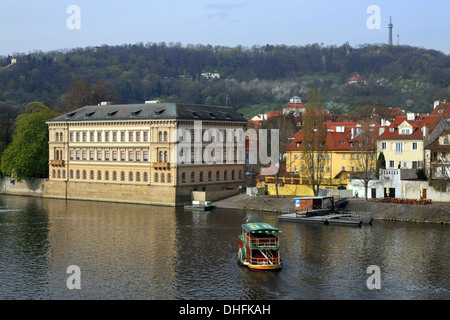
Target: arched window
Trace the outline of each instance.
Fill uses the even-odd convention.
[[[159,135],[159,140],[160,142],[163,141],[163,134],[160,130]]]
[[[94,180],[94,171],[91,170],[90,173],[90,179],[93,180]]]
[[[125,181],[125,173],[123,172],[121,172],[121,181]]]
[[[234,180],[235,180],[235,172],[236,171],[232,170],[231,175],[231,179]]]
[[[208,181],[211,181],[212,179],[212,173],[210,170],[208,173]]]
[[[74,177],[73,170],[70,170],[70,179],[73,179]]]
[[[80,179],[80,172],[78,169],[76,172],[76,179]]]
[[[56,178],[56,172],[54,169],[52,172],[52,177],[55,178]]]
[[[159,162],[163,162],[163,153],[161,150],[159,153]]]
[[[186,174],[183,172],[181,177],[182,183],[186,183]]]
[[[133,172],[129,172],[129,181],[133,181]]]
[[[63,179],[67,178],[66,177],[66,171],[64,170],[63,169],[62,174]]]
[[[159,178],[158,173],[155,173],[155,177],[154,180],[155,182],[159,182]]]
[[[82,172],[83,176],[83,179],[87,179],[87,174],[86,170],[83,170],[83,174]]]
[[[227,170],[225,170],[224,173],[224,180],[227,180]]]
[[[164,162],[168,162],[168,153],[166,150],[164,153]]]
[[[199,181],[203,181],[203,172],[200,172],[199,179]]]
[[[216,180],[219,181],[220,179],[220,171],[216,171]]]
[[[170,183],[172,182],[171,174],[169,173],[167,178],[167,182]]]
[[[102,175],[101,171],[98,171],[97,174],[97,179],[100,180],[102,179]]]
[[[115,182],[117,179],[117,173],[115,170],[113,173],[113,178],[112,178]]]
[[[146,171],[143,176],[143,181],[146,182],[148,181],[148,174]]]
[[[193,171],[191,174],[191,182],[195,182],[195,174]]]
[[[242,178],[242,170],[239,170],[239,180],[243,179]]]
[[[109,180],[109,171],[106,171],[105,174],[105,180]]]
[[[140,181],[140,172],[137,172],[136,175],[136,181]]]
[[[165,181],[165,174],[163,173],[161,173],[161,182],[164,183]]]
[[[164,132],[164,141],[167,142],[168,140],[168,133],[166,132]]]
[[[61,178],[61,170],[58,170],[57,173],[57,177],[60,178]]]

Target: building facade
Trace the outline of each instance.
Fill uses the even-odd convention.
[[[237,193],[243,182],[245,159],[245,151],[239,148],[237,143],[231,148],[222,147],[219,142],[216,148],[208,148],[212,141],[221,137],[226,137],[225,132],[233,133],[246,128],[246,120],[230,107],[147,102],[143,104],[115,105],[104,103],[97,106],[86,106],[49,121],[49,179],[45,186],[44,195],[48,197],[71,199],[93,200],[166,205],[179,205],[191,201],[191,191],[205,191],[209,200],[216,200]],[[206,149],[213,152],[213,161],[207,161],[202,157]],[[200,138],[199,143],[190,147],[190,139]]]

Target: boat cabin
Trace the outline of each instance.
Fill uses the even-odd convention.
[[[242,225],[242,231],[238,241],[239,248],[238,253],[238,261],[251,269],[260,270],[272,270],[281,268],[281,264],[279,250],[279,241],[278,234],[282,231],[277,228],[267,223],[248,223]]]

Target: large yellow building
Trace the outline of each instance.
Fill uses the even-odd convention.
[[[235,144],[231,147],[215,143],[217,148],[209,147],[213,141],[228,132],[232,134],[237,130],[246,128],[246,120],[232,108],[214,106],[148,102],[143,104],[113,105],[105,102],[97,106],[86,106],[49,121],[49,179],[46,183],[44,193],[46,197],[169,205],[179,205],[191,201],[192,191],[205,191],[209,200],[215,200],[235,194],[243,184],[245,157],[245,150]],[[212,151],[213,160],[207,161],[205,150]],[[190,138],[198,142],[190,142]]]

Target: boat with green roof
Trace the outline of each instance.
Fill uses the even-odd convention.
[[[267,223],[247,223],[242,225],[242,232],[238,238],[238,262],[253,270],[276,270],[281,268],[280,250],[279,238],[278,236],[281,230]]]

